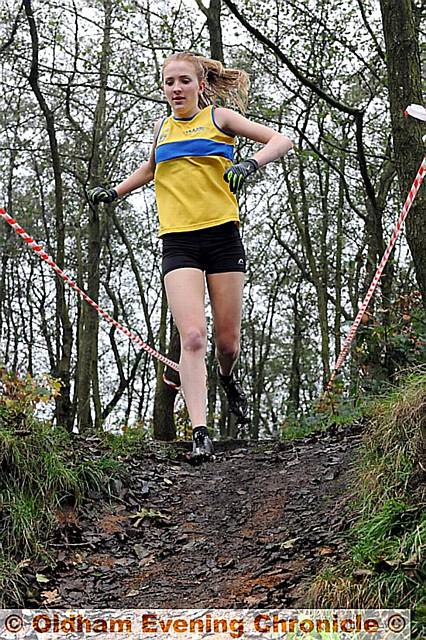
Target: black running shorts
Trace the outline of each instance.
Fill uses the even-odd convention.
[[[245,252],[238,228],[234,222],[229,222],[218,226],[194,231],[169,233],[162,236],[163,244],[163,252],[162,269],[163,277],[172,270],[188,267],[200,269],[208,274],[212,274],[228,272],[246,272],[246,259]]]

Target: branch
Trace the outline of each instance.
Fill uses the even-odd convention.
[[[17,31],[19,18],[23,5],[23,1],[20,6],[13,25],[10,37],[9,38],[0,48],[0,55],[12,44]]]
[[[357,109],[344,104],[334,98],[320,88],[311,80],[304,75],[299,70],[289,59],[278,46],[265,36],[257,29],[251,25],[245,17],[239,12],[237,8],[231,0],[224,0],[224,2],[245,28],[276,55],[287,67],[299,81],[331,106],[342,112],[343,112],[355,117],[356,131],[356,136],[359,164],[367,195],[374,210],[378,210],[378,206],[373,186],[368,173],[362,138],[363,134],[363,120],[364,110]]]
[[[307,136],[297,125],[296,129],[300,135],[300,136],[318,156],[320,158],[325,162],[342,178],[342,182],[348,203],[356,214],[365,221],[367,220],[367,216],[358,209],[353,202],[349,192],[349,189],[344,175],[340,169],[328,158],[323,154],[320,150]]]
[[[274,52],[276,56],[280,59],[301,83],[309,88],[317,95],[333,107],[344,113],[354,116],[362,115],[363,111],[344,104],[335,99],[319,87],[311,80],[301,73],[298,69],[283,52],[280,48],[257,29],[251,25],[245,17],[239,12],[237,8],[231,0],[224,0],[225,3],[232,12],[246,29],[268,48]]]
[[[365,190],[373,208],[377,212],[381,211],[378,205],[375,193],[374,188],[369,176],[366,159],[364,151],[363,138],[363,114],[359,112],[355,117],[356,130],[355,135],[357,144],[358,156],[358,160],[362,177],[364,182]]]
[[[195,1],[199,8],[204,14],[208,19],[209,16],[209,12],[207,8],[203,5],[202,0],[195,0]]]
[[[285,242],[277,232],[275,223],[270,227],[277,242],[287,253],[292,259],[296,265],[299,269],[304,278],[309,282],[315,286],[314,280],[311,274],[306,268],[304,263],[297,254],[295,250],[287,243]],[[336,307],[336,300],[334,296],[325,289],[325,294],[328,300]],[[352,316],[343,308],[341,308],[341,313],[345,320],[351,320]]]
[[[364,6],[362,0],[358,0],[358,3],[363,21],[365,26],[371,37],[376,47],[379,57],[385,62],[385,55],[372,29],[368,21]]]

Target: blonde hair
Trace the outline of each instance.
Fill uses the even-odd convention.
[[[181,61],[190,62],[194,68],[199,81],[204,80],[206,86],[204,91],[200,96],[198,105],[201,109],[212,104],[217,104],[218,102],[224,106],[233,106],[242,112],[245,112],[248,100],[249,80],[248,74],[244,70],[229,68],[225,68],[220,61],[211,59],[189,52],[178,52],[167,57],[163,64],[163,75],[167,64],[173,61]]]

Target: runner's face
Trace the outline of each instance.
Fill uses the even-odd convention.
[[[204,90],[205,85],[204,81],[199,81],[194,67],[190,62],[184,61],[172,61],[164,68],[164,74],[163,87],[166,98],[172,109],[175,116],[179,118],[191,117],[200,110],[198,106],[198,101],[200,93]]]

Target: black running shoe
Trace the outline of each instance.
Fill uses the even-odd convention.
[[[211,458],[214,454],[214,450],[212,442],[208,434],[207,428],[204,426],[198,426],[193,431],[193,443],[192,458]]]
[[[230,411],[232,412],[237,419],[239,423],[243,424],[248,422],[248,404],[246,396],[239,382],[235,378],[233,374],[229,376],[223,376],[218,367],[218,375],[219,381],[227,397]]]

